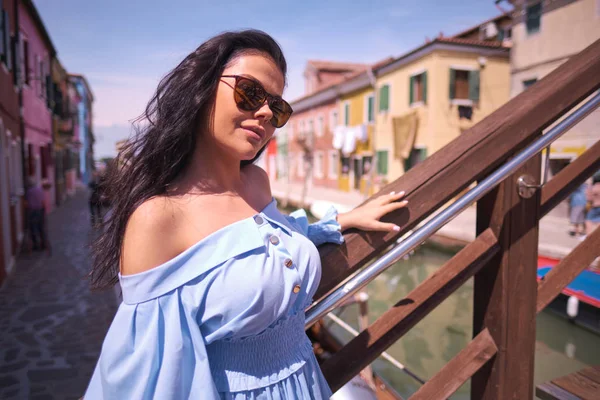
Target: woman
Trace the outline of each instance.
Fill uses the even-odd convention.
[[[287,217],[280,214],[272,197],[267,174],[252,164],[262,152],[277,128],[285,125],[293,110],[281,97],[285,85],[286,63],[278,44],[267,34],[253,30],[220,34],[201,45],[162,80],[144,115],[149,122],[145,131],[129,142],[118,170],[107,187],[113,190],[113,213],[106,230],[97,243],[92,279],[95,286],[121,282],[123,300],[105,339],[99,361],[84,398],[90,399],[326,399],[331,393],[321,373],[304,330],[304,309],[310,304],[320,279],[320,260],[316,245],[326,242],[342,243],[342,229],[400,230],[397,226],[377,221],[383,214],[405,206],[407,202],[396,202],[403,194],[390,194],[352,212],[338,215],[333,209],[317,224],[309,225],[303,212]]]

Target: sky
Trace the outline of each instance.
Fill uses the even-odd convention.
[[[220,32],[248,28],[261,29],[275,38],[282,47],[288,63],[288,85],[283,96],[290,101],[301,96],[304,90],[303,73],[307,60],[313,59],[365,63],[373,63],[390,56],[396,57],[423,44],[426,38],[433,38],[440,33],[451,35],[500,14],[493,0],[385,0],[253,1],[157,0],[34,0],[63,65],[71,73],[86,75],[94,93],[93,124],[96,138],[95,155],[97,159],[115,155],[114,142],[128,137],[132,120],[141,114],[161,78],[204,41]]]

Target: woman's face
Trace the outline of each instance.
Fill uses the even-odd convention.
[[[270,121],[273,115],[266,100],[256,111],[245,111],[237,107],[234,97],[235,78],[221,76],[217,89],[211,129],[207,138],[216,148],[228,155],[240,160],[251,160],[258,152],[273,136],[275,128]],[[269,56],[257,53],[240,56],[231,62],[229,66],[225,68],[223,75],[237,75],[249,78],[259,83],[267,93],[276,96],[281,96],[284,88],[284,76],[274,62]]]

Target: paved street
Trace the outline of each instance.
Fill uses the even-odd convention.
[[[116,309],[116,298],[112,290],[92,293],[85,277],[90,265],[88,250],[93,231],[90,227],[86,193],[81,191],[49,216],[49,235],[53,250],[52,256],[39,252],[20,256],[15,270],[0,293],[0,399],[78,399],[83,395],[100,350],[102,341]]]

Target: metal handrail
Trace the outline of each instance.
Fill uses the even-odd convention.
[[[479,199],[489,192],[503,180],[513,173],[530,159],[550,144],[594,110],[600,105],[600,90],[589,100],[558,124],[500,167],[459,199],[438,214],[376,261],[359,272],[347,282],[310,307],[306,312],[305,327],[308,328],[348,298],[364,287],[389,267],[422,243],[471,204]]]

